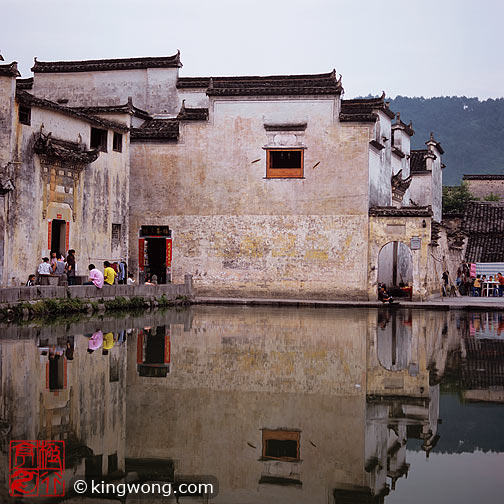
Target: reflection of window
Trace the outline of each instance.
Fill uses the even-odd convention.
[[[300,458],[300,431],[280,430],[270,430],[264,429],[262,432],[262,444],[263,448],[262,453],[263,458],[268,459],[273,459],[287,461],[298,461]]]
[[[299,178],[303,177],[303,149],[267,149],[267,167],[266,178]]]
[[[103,130],[91,127],[91,134],[90,145],[92,149],[97,149],[104,152],[107,152],[107,134],[108,134],[107,130]]]

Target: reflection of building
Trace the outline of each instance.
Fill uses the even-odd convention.
[[[444,325],[445,313],[435,313],[416,321],[411,313],[390,312],[386,328],[396,326],[395,363],[392,363],[392,333],[388,331],[384,347],[376,335],[377,313],[357,311],[343,314],[328,310],[303,310],[303,315],[287,310],[198,307],[191,309],[194,315],[192,328],[183,332],[181,326],[171,325],[171,346],[178,365],[162,380],[142,377],[135,371],[136,345],[129,349],[127,443],[128,458],[148,457],[174,460],[174,474],[212,474],[220,481],[219,498],[221,502],[251,503],[268,501],[309,503],[326,502],[329,494],[339,502],[380,503],[401,477],[407,474],[406,439],[420,439],[427,454],[436,443],[440,385],[429,383],[429,367],[444,350],[439,341]],[[374,362],[385,372],[403,376],[403,389],[389,388],[383,374],[374,367]],[[384,364],[396,370],[385,369],[380,359],[389,358]]]
[[[170,370],[170,325],[166,326],[147,327],[138,331],[137,336],[137,370],[139,376],[154,377],[165,377]]]
[[[64,325],[59,338],[55,335],[38,341],[36,337],[37,330],[33,330],[31,339],[12,340],[0,339],[0,389],[3,400],[0,406],[0,421],[9,427],[9,439],[29,440],[34,439],[47,439],[64,440],[66,444],[66,461],[67,471],[64,476],[67,481],[75,474],[109,474],[124,469],[125,451],[125,439],[126,347],[115,344],[105,356],[101,352],[87,353],[89,337],[81,335],[66,338]],[[63,353],[55,359],[53,349],[57,350],[68,340],[73,341],[73,355]],[[9,463],[4,459],[0,464],[2,473]]]

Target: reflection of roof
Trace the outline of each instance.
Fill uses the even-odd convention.
[[[497,202],[482,202],[472,201],[467,204],[462,228],[468,236],[468,241],[466,251],[465,260],[469,262],[504,262],[504,204]]]
[[[336,78],[335,71],[324,74],[296,75],[268,76],[256,76],[179,78],[177,82],[177,88],[197,88],[206,89],[207,95],[212,96],[279,95],[336,95],[342,92],[341,80]]]
[[[43,62],[35,60],[34,66],[30,69],[35,73],[50,73],[73,72],[88,72],[97,71],[120,70],[142,69],[153,68],[178,68],[182,66],[180,59],[180,52],[172,56],[164,57],[154,57],[132,58],[70,61]]]
[[[168,141],[177,140],[179,136],[179,121],[173,118],[169,119],[152,119],[145,122],[141,127],[131,129],[131,142],[144,141]]]
[[[369,216],[381,216],[385,217],[389,216],[393,217],[397,216],[412,217],[429,217],[433,215],[432,210],[430,206],[414,207],[398,207],[400,208],[392,207],[382,207],[374,206],[369,209]]]
[[[366,487],[355,487],[357,488],[341,489],[334,489],[333,493],[335,502],[339,504],[380,504],[384,503],[384,497],[390,493],[386,486],[378,495],[373,494],[370,488]]]

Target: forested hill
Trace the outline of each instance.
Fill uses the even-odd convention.
[[[425,148],[425,144],[432,130],[436,139],[440,142],[445,152],[442,159],[446,166],[443,172],[443,185],[459,185],[463,174],[504,174],[504,98],[480,101],[476,98],[457,97],[413,98],[398,96],[394,99],[387,98],[392,111],[401,113],[401,120],[407,123],[412,120],[415,134],[412,138],[412,149]]]

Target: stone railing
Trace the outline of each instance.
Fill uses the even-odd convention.
[[[136,285],[120,285],[104,286],[101,290],[92,285],[60,286],[43,286],[39,285],[30,287],[14,287],[0,288],[0,304],[11,304],[48,299],[74,299],[76,298],[88,300],[111,299],[117,297],[131,298],[135,297],[152,298],[159,298],[163,296],[170,300],[173,300],[180,296],[192,299],[193,295],[193,290],[192,275],[185,275],[185,280],[184,284]]]

